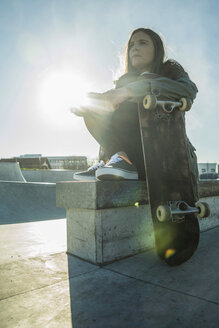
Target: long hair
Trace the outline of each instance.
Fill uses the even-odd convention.
[[[125,72],[127,73],[136,72],[136,70],[132,65],[129,57],[130,43],[131,40],[133,35],[138,32],[143,32],[150,36],[152,40],[154,47],[155,51],[154,55],[154,59],[151,66],[151,73],[154,73],[159,74],[163,63],[165,58],[165,53],[164,46],[163,42],[161,38],[157,33],[152,30],[148,28],[138,28],[132,32],[126,47],[126,65]]]

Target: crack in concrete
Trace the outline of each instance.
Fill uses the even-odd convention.
[[[62,277],[59,281],[49,284],[48,286],[48,284],[34,289],[28,290],[24,292],[18,293],[14,295],[13,295],[0,299],[0,302],[14,297],[27,294],[41,289],[55,285],[68,280],[69,282],[70,280],[75,278],[89,273],[95,271],[96,271],[100,268],[96,269],[96,268],[87,272],[78,274],[72,277],[68,277],[67,279],[62,279]]]
[[[110,271],[121,275],[138,281],[143,283],[153,285],[153,286],[162,288],[179,294],[183,294],[183,295],[191,297],[202,300],[203,301],[217,305],[219,305],[219,302],[213,301],[203,298],[199,296],[194,295],[178,290],[166,287],[167,286],[163,286],[159,284],[158,284],[148,281],[138,278],[131,276],[130,276],[127,274],[122,273],[112,269],[102,268],[103,269],[107,271]]]

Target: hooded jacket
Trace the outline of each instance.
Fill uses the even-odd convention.
[[[144,74],[138,75],[132,72],[131,73],[127,73],[120,77],[118,81],[116,81],[116,88],[124,87],[125,86],[132,90],[134,97],[129,101],[133,102],[137,102],[142,99],[145,95],[150,93],[155,90],[159,90],[159,95],[162,99],[177,100],[183,97],[186,97],[193,101],[195,98],[198,91],[196,86],[190,79],[188,75],[180,64],[173,60],[168,60],[161,66],[160,75],[156,74],[156,78],[152,77],[153,74]]]

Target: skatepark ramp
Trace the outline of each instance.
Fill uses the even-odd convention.
[[[10,224],[24,222],[29,222],[62,218],[66,218],[65,209],[56,207],[56,183],[38,183],[18,182],[0,181],[0,224]]]
[[[0,180],[9,181],[21,181],[26,182],[26,181],[22,173],[20,168],[19,163],[15,162],[0,162]]]
[[[75,172],[77,172],[80,170],[67,170],[61,169],[41,170],[28,170],[24,169],[26,170],[22,170],[22,173],[27,182],[47,182],[54,183],[62,181],[73,181],[74,179],[73,177]]]

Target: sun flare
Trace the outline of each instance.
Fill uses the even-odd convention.
[[[69,110],[73,106],[78,106],[86,100],[86,96],[89,91],[91,91],[91,87],[87,81],[87,79],[78,73],[73,71],[69,69],[63,69],[61,70],[51,70],[45,73],[40,82],[38,96],[38,102],[42,118],[48,122],[54,125],[64,125],[68,124],[69,119],[73,117]]]

